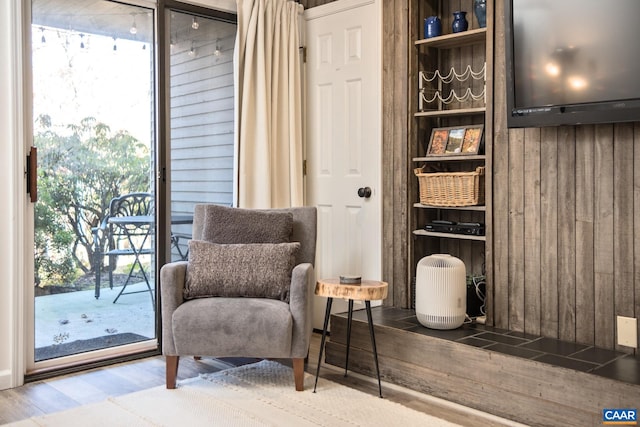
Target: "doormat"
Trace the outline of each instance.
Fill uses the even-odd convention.
[[[106,348],[127,344],[148,340],[151,338],[132,333],[120,333],[118,334],[107,335],[89,339],[79,340],[71,342],[52,345],[35,349],[35,361],[41,361],[66,356]]]

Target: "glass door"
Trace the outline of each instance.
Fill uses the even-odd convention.
[[[233,58],[237,26],[234,15],[199,9],[197,15],[190,10],[167,10],[170,45],[168,57],[169,69],[168,86],[170,133],[171,201],[172,261],[183,260],[188,257],[188,241],[191,237],[191,224],[186,222],[193,216],[195,203],[213,203],[229,206],[233,205],[234,189],[234,91]]]
[[[38,200],[35,205],[34,252],[35,258],[33,360],[32,368],[55,366],[147,347],[156,349],[155,222],[154,178],[155,124],[154,10],[107,0],[32,0],[32,18],[33,144],[37,149]]]

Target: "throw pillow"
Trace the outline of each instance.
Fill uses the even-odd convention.
[[[289,242],[293,227],[293,216],[291,212],[277,212],[266,210],[235,208],[216,205],[212,205],[207,207],[201,240],[223,244],[256,243],[280,243]]]
[[[295,265],[296,254],[300,247],[300,243],[258,244],[217,244],[203,241],[193,240],[189,242],[189,255],[184,293],[184,298],[189,299],[207,297],[261,297],[281,300],[289,303],[289,293],[292,271]]]

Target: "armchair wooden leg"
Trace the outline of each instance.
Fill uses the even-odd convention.
[[[304,391],[304,358],[292,358],[293,363],[294,377],[295,387],[296,391]]]
[[[179,360],[179,356],[165,356],[166,364],[166,389],[176,389],[176,380],[178,368]]]

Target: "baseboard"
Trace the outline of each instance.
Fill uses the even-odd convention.
[[[1,371],[0,372],[0,390],[3,390],[8,389],[13,387],[12,378],[12,374],[10,370],[3,370]]]

